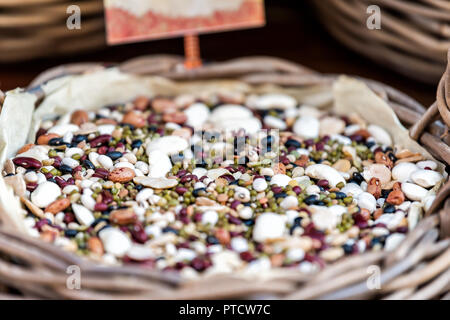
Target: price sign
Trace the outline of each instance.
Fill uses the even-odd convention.
[[[264,5],[263,0],[104,0],[108,44],[117,44],[181,36],[262,26],[265,24]]]

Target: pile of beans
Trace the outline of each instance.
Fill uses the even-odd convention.
[[[176,270],[190,278],[202,273],[237,272],[252,273],[278,267],[296,268],[306,272],[313,272],[342,257],[372,250],[393,250],[417,223],[423,213],[431,204],[444,177],[437,169],[437,163],[415,153],[396,147],[389,133],[381,127],[369,124],[356,115],[340,116],[299,104],[293,97],[279,94],[245,95],[238,93],[218,93],[154,98],[139,97],[133,102],[101,108],[95,112],[77,110],[69,116],[42,122],[35,143],[25,145],[5,167],[4,178],[14,189],[27,209],[25,222],[30,234],[68,250],[108,264],[134,264],[164,270]]]

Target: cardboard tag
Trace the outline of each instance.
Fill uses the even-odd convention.
[[[117,44],[181,36],[185,35],[206,33],[262,26],[265,24],[264,0],[104,0],[107,37],[108,44]]]

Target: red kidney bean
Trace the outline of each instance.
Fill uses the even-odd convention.
[[[328,180],[322,179],[318,181],[317,184],[319,187],[327,187],[329,184]]]
[[[237,169],[233,167],[229,166],[228,165],[225,169],[229,171],[230,173],[234,173],[237,172]]]
[[[238,206],[242,203],[241,202],[237,200],[234,200],[231,204],[231,208],[235,210],[237,207]]]
[[[317,142],[315,146],[317,151],[323,151],[324,149],[324,143],[322,142]]]
[[[105,211],[109,208],[108,207],[106,203],[96,203],[94,207],[94,210],[97,211]]]
[[[108,147],[106,146],[102,146],[98,149],[97,153],[101,155],[105,155],[107,153],[108,149]]]
[[[132,236],[135,241],[142,244],[146,242],[148,238],[147,234],[146,234],[142,224],[138,223],[136,223],[131,229],[130,231]]]
[[[230,174],[225,174],[219,177],[222,178],[226,180],[227,180],[228,183],[232,182],[236,179]]]
[[[240,253],[240,257],[243,261],[250,262],[254,260],[255,259],[251,252],[245,251],[247,252],[242,252]]]
[[[190,264],[191,264],[191,267],[197,271],[204,271],[206,268],[206,266],[203,260],[198,257],[197,257],[193,259]]]
[[[13,162],[15,165],[23,167],[27,169],[39,169],[42,167],[42,163],[36,159],[28,157],[17,157],[13,159]]]
[[[274,186],[273,185],[272,190],[275,194],[281,193],[283,190],[283,188],[278,186]]]
[[[28,184],[27,182],[26,189],[31,192],[35,190],[37,188],[38,184],[35,182],[29,182]]]
[[[109,142],[111,140],[112,136],[110,135],[104,134],[106,135],[101,135],[89,141],[91,147],[98,147]]]
[[[68,185],[66,181],[62,178],[58,176],[56,178],[55,176],[55,181],[62,190],[65,186],[67,186]]]
[[[231,223],[238,225],[239,225],[243,222],[240,219],[230,215],[228,217],[228,221]]]
[[[98,177],[104,179],[106,179],[108,177],[109,173],[110,172],[106,169],[102,168],[98,168],[96,169],[95,170],[95,174],[94,172],[93,177]]]
[[[108,204],[112,202],[113,201],[113,197],[111,193],[107,190],[103,190],[101,194],[102,196],[102,201],[103,203]]]
[[[182,208],[181,210],[180,208],[179,215],[182,216],[187,216],[187,208]]]
[[[48,225],[49,224],[49,220],[45,219],[40,219],[42,220],[37,221],[35,225],[35,229],[36,227],[40,232],[41,230],[41,229],[44,225]]]
[[[67,212],[69,213],[65,213],[63,221],[67,224],[68,224],[75,221],[75,217],[73,213],[71,212]]]
[[[184,195],[183,194],[188,191],[188,189],[184,187],[177,187],[176,189],[175,187],[175,191],[180,195]]]
[[[302,191],[301,187],[297,186],[295,186],[295,188],[294,186],[292,190],[297,194],[297,195],[301,193]]]
[[[186,175],[187,171],[183,169],[181,170],[179,170],[176,175],[178,177],[184,177],[182,176]]]
[[[180,217],[180,221],[184,224],[189,224],[191,222],[189,218],[187,217]]]
[[[194,221],[196,222],[200,222],[202,219],[202,214],[200,213],[195,213],[193,217]]]
[[[198,180],[197,176],[191,174],[183,176],[180,180],[180,184],[181,183],[191,182],[193,180],[198,181]]]
[[[148,124],[156,124],[157,122],[156,116],[153,114],[152,114],[148,116],[147,120]]]
[[[54,161],[52,165],[56,168],[58,169],[61,165],[62,159],[58,156],[51,158],[55,160]]]
[[[47,180],[53,178],[53,174],[49,172],[44,174]]]

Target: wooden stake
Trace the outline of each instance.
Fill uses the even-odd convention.
[[[184,35],[185,62],[185,68],[188,69],[192,69],[200,67],[202,63],[200,56],[200,52],[199,41],[198,35],[194,34]]]

